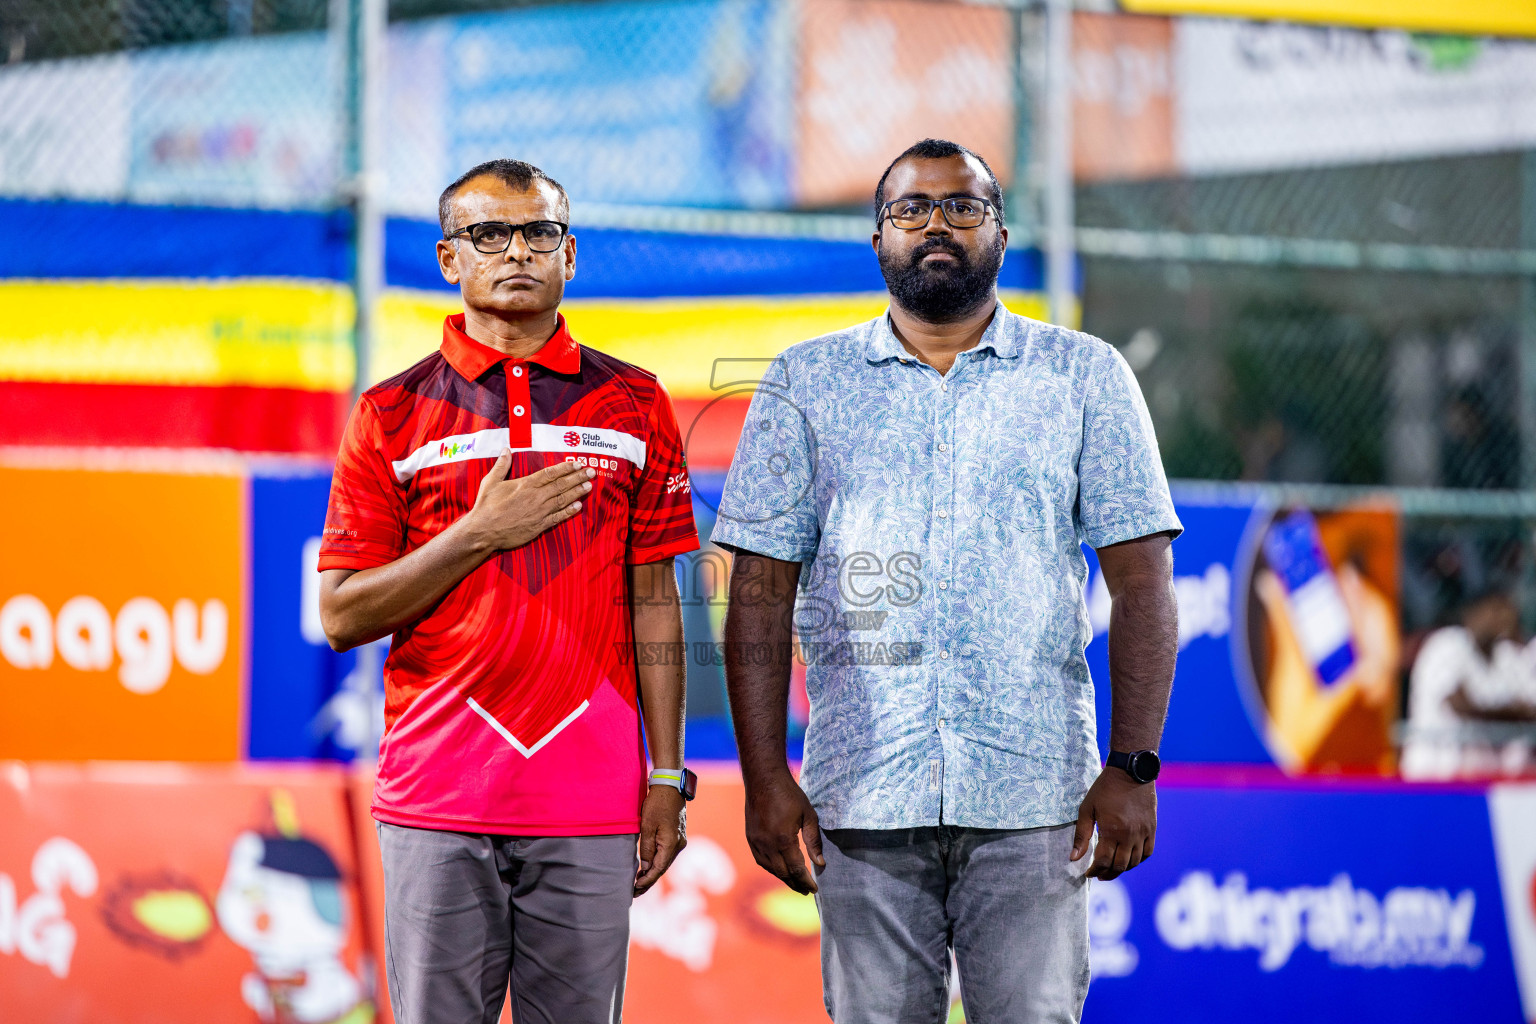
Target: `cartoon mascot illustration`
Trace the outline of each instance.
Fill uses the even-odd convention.
[[[256,970],[242,978],[241,996],[262,1021],[277,1024],[366,1024],[374,1019],[373,1005],[341,960],[347,934],[340,871],[330,854],[318,844],[299,835],[293,807],[281,791],[273,793],[273,809],[279,835],[244,831],[234,841],[224,879],[216,899],[216,912],[219,924],[228,937],[251,954]]]

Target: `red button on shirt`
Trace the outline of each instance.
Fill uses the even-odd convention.
[[[645,782],[625,567],[698,549],[681,440],[670,398],[654,375],[574,342],[561,316],[555,335],[528,360],[515,360],[466,336],[461,315],[447,318],[441,351],[365,392],[351,416],[337,460],[319,568],[364,569],[393,561],[430,540],[472,507],[482,478],[504,447],[514,449],[510,476],[523,476],[565,458],[598,471],[580,513],[520,548],[496,555],[471,573],[423,618],[396,634],[385,666],[386,718],[373,811],[378,820],[417,827],[539,835],[619,834],[637,831]]]

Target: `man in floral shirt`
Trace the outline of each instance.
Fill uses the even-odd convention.
[[[1179,530],[1142,394],[1122,357],[1099,339],[1015,315],[998,303],[995,284],[1006,245],[1002,191],[983,159],[956,144],[926,139],[897,158],[877,187],[874,246],[892,298],[886,316],[788,349],[773,365],[755,396],[726,485],[712,539],[736,553],[725,636],[729,690],[747,790],[747,835],[758,862],[798,891],[818,893],[826,1006],[837,1023],[945,1020],[952,948],[968,1018],[1001,1022],[1078,1020],[1087,986],[1086,877],[1113,878],[1153,852],[1157,755],[1178,638],[1170,543]],[[1113,718],[1109,767],[1098,764],[1093,687],[1083,651],[1092,634],[1084,604],[1085,542],[1096,549],[1113,602],[1109,644]],[[783,754],[792,613],[811,703],[802,776],[797,784]]]

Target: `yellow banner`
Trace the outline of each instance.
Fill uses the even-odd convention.
[[[0,281],[0,380],[88,383],[282,387],[318,391],[344,391],[351,387],[354,366],[351,339],[352,300],[345,286],[287,281],[180,281],[115,279],[83,281]]]
[[[1171,15],[1193,15],[1287,21],[1368,28],[1393,28],[1412,31],[1468,35],[1536,36],[1536,3],[1531,0],[1121,0],[1122,9],[1132,13]]]
[[[576,340],[657,374],[675,398],[710,397],[711,375],[715,359],[770,358],[797,342],[823,335],[878,316],[889,303],[885,293],[815,296],[594,300],[571,300],[561,307]],[[381,312],[384,336],[375,364],[379,380],[408,366],[434,350],[440,341],[442,318],[462,308],[451,294],[395,291],[384,296]],[[1046,317],[1046,299],[1039,293],[1011,291],[1002,293],[1006,305],[1015,312],[1040,320]]]
[[[292,281],[102,281],[0,281],[0,380],[76,383],[278,387],[317,391],[345,391],[352,387],[351,296],[344,286]],[[573,300],[561,306],[577,340],[656,373],[678,398],[709,397],[715,359],[771,358],[790,345],[873,318],[887,306],[884,293],[819,296]],[[371,382],[391,376],[434,351],[440,343],[443,317],[462,309],[456,295],[390,289],[380,300],[381,341],[372,361]],[[1046,302],[1040,293],[1004,292],[1008,308],[1027,316],[1045,319]]]

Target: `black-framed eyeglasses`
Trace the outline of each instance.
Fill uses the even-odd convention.
[[[947,224],[953,228],[975,228],[982,224],[988,211],[994,205],[986,199],[969,196],[954,196],[942,200],[911,198],[891,200],[883,204],[877,227],[888,218],[895,227],[905,230],[917,230],[927,226],[936,207],[940,208]]]
[[[541,220],[518,224],[490,221],[471,224],[448,235],[448,240],[467,233],[476,251],[487,254],[500,254],[508,249],[515,234],[521,231],[528,247],[532,252],[549,253],[559,249],[569,225],[557,221]]]

